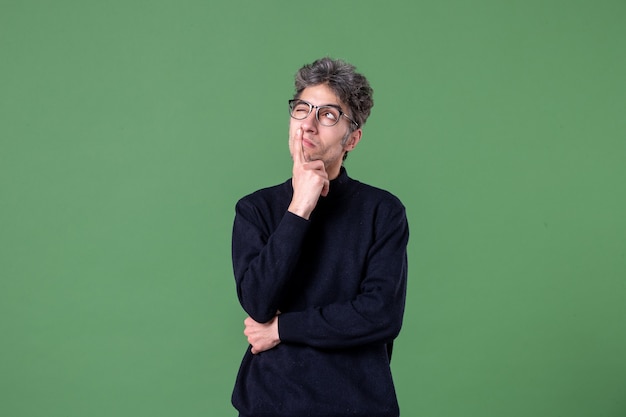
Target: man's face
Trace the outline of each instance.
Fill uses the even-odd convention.
[[[293,141],[296,136],[296,130],[302,127],[302,148],[306,161],[323,160],[330,179],[334,179],[339,173],[344,153],[353,149],[361,138],[361,129],[350,132],[351,123],[346,117],[341,117],[338,123],[333,126],[323,126],[316,119],[316,108],[305,119],[299,120],[290,117],[289,140],[290,151],[293,157]],[[316,106],[331,105],[339,106],[345,112],[348,117],[352,117],[346,104],[340,101],[333,91],[325,84],[305,88],[299,98]],[[342,140],[349,134],[348,140],[342,145]]]

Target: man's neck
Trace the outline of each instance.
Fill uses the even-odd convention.
[[[339,175],[340,174],[342,165],[340,165],[335,167],[328,169],[330,168],[326,167],[326,170],[329,180],[333,180],[337,178]]]

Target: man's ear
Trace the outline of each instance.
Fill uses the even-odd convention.
[[[359,128],[352,132],[351,133],[348,140],[344,146],[344,150],[347,151],[352,151],[357,145],[360,141],[362,136],[362,130],[363,129]]]

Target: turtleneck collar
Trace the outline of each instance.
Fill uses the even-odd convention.
[[[342,166],[340,169],[339,175],[334,179],[330,181],[329,190],[329,194],[325,197],[321,197],[320,202],[328,201],[332,201],[341,198],[345,197],[350,192],[351,188],[351,184],[356,182],[348,176],[346,169]]]
[[[328,202],[343,198],[351,193],[354,189],[353,185],[357,182],[348,176],[346,169],[342,166],[340,169],[339,175],[334,179],[330,181],[329,192],[326,197],[320,197],[319,203],[324,204],[324,202]],[[293,193],[292,179],[288,179],[285,184],[289,187],[287,189],[290,194]]]

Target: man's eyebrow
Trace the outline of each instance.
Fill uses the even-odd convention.
[[[310,102],[301,98],[300,98],[296,100],[301,101],[312,104],[313,105],[319,107],[334,107],[340,110],[342,110],[342,108],[339,104],[329,103],[325,104],[321,104],[317,105]]]
[[[315,105],[318,107],[330,107],[335,108],[341,111],[343,111],[342,107],[338,104],[330,103],[326,104]]]

